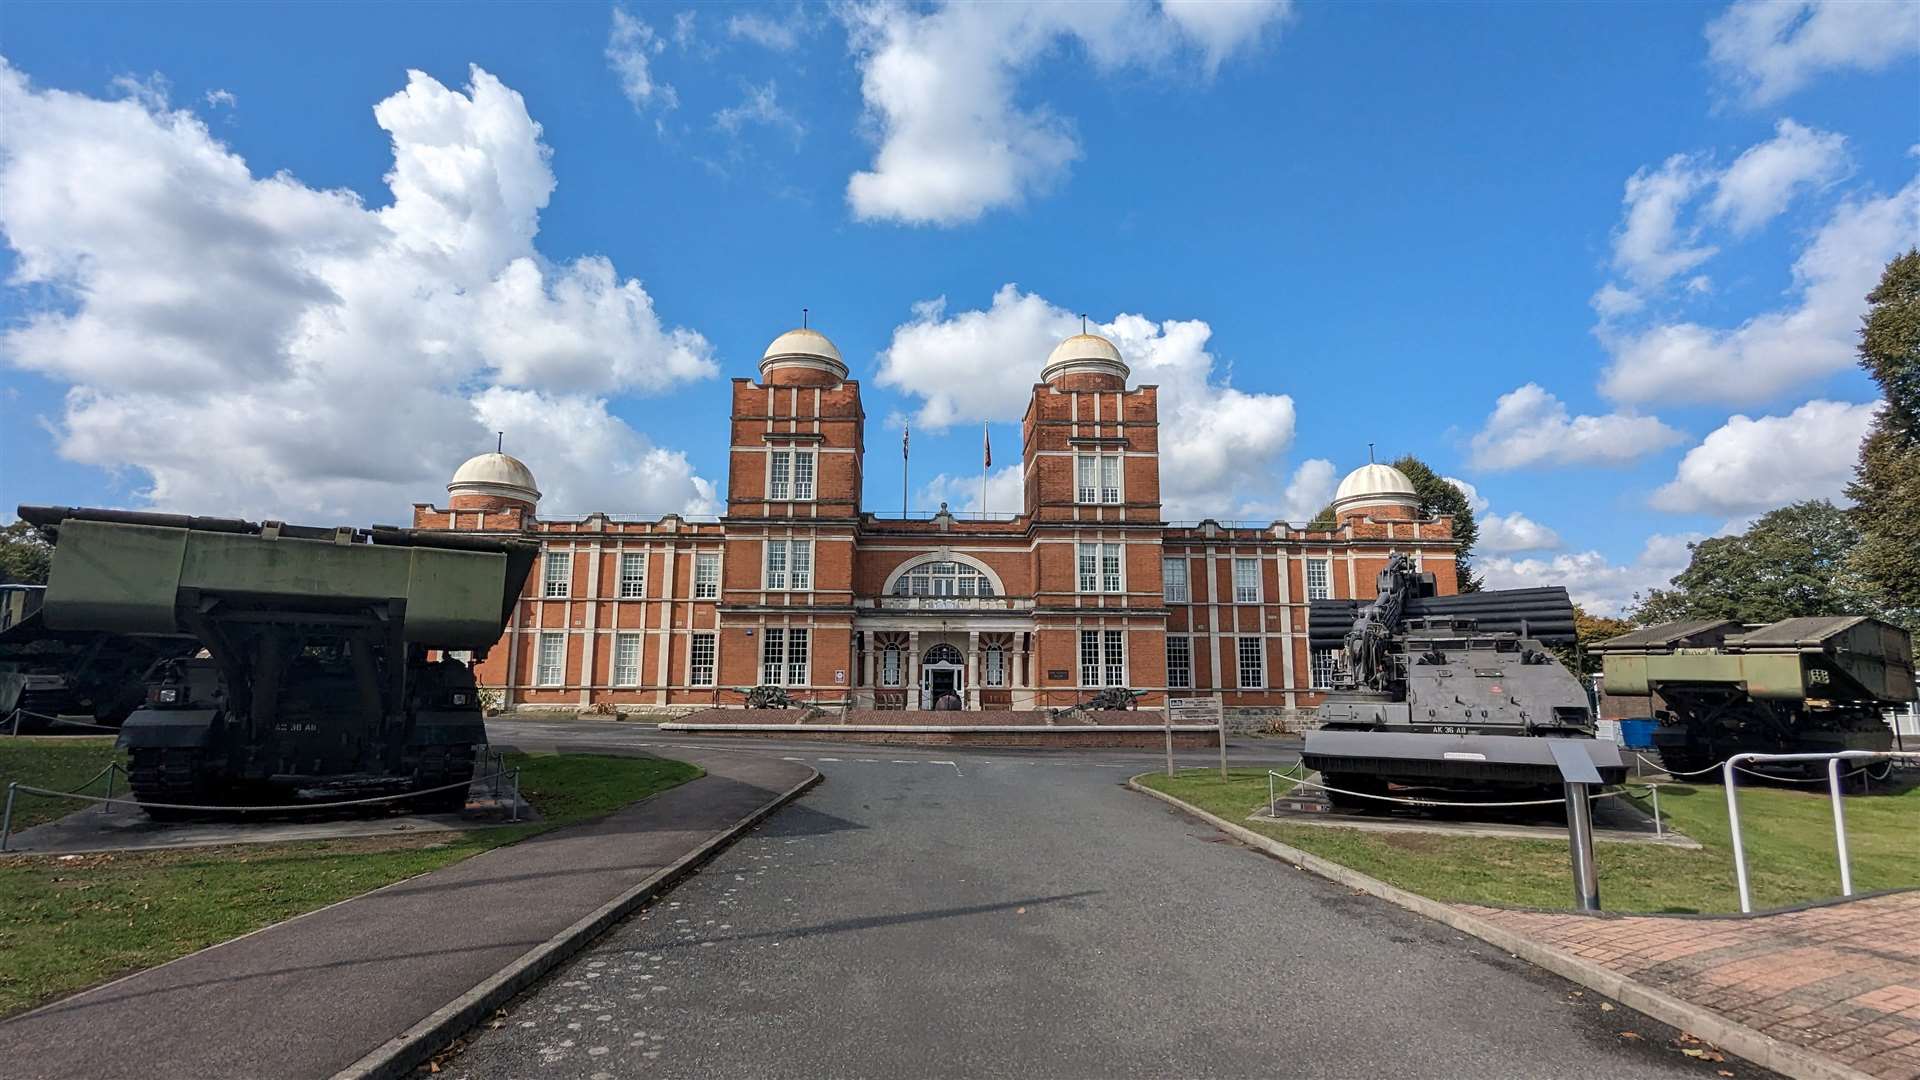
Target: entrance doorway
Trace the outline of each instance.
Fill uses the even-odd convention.
[[[927,650],[921,662],[921,709],[933,710],[940,698],[950,694],[957,696],[964,702],[965,694],[964,676],[965,670],[963,659],[958,649],[950,644],[941,643]]]

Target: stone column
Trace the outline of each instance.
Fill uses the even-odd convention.
[[[909,635],[909,642],[904,683],[905,697],[905,708],[910,711],[920,711],[920,690],[919,673],[920,657],[919,634],[918,630],[910,630]]]
[[[964,701],[968,708],[977,709],[981,707],[980,690],[980,670],[979,637],[978,631],[969,629],[967,637],[967,650],[966,673],[967,683]]]

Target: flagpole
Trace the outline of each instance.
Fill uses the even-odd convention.
[[[909,515],[908,500],[909,481],[908,468],[910,429],[910,425],[903,424],[903,439],[902,443],[903,461],[902,494],[902,517],[904,521]]]
[[[983,421],[983,467],[981,487],[981,494],[979,503],[980,519],[983,521],[987,519],[987,508],[986,499],[988,475],[991,463],[990,450],[990,436],[987,422]]]

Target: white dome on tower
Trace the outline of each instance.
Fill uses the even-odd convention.
[[[498,497],[537,503],[541,493],[529,468],[518,459],[500,452],[487,452],[469,459],[457,469],[447,489],[452,496],[469,495]]]
[[[1042,381],[1051,382],[1061,376],[1079,374],[1094,374],[1115,377],[1124,384],[1130,373],[1117,348],[1109,339],[1096,334],[1082,333],[1068,337],[1052,350],[1041,373]]]
[[[1412,482],[1403,472],[1388,465],[1369,463],[1349,473],[1338,486],[1332,504],[1336,514],[1376,507],[1418,508],[1419,496]]]
[[[771,342],[763,354],[759,369],[764,381],[772,371],[783,369],[808,369],[827,373],[837,380],[845,380],[850,372],[839,351],[826,336],[810,328],[796,328],[783,333]]]

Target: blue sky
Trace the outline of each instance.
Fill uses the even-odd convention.
[[[1920,10],[1902,5],[1154,5],[490,5],[9,5],[4,17],[0,205],[8,285],[0,293],[0,501],[109,504],[319,520],[401,520],[498,426],[544,482],[550,512],[698,510],[724,480],[726,387],[806,305],[863,381],[869,415],[869,505],[899,505],[898,423],[913,416],[915,502],[977,500],[980,422],[992,421],[997,465],[1017,460],[1019,406],[1052,338],[1086,312],[1127,349],[1139,379],[1168,386],[1169,517],[1305,517],[1374,441],[1384,456],[1410,451],[1473,487],[1495,525],[1484,558],[1498,583],[1563,582],[1604,608],[1677,569],[1686,543],[1797,497],[1837,495],[1875,390],[1844,356],[1874,265],[1920,238]],[[987,509],[1008,510],[1009,474],[998,476]]]

